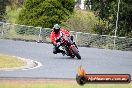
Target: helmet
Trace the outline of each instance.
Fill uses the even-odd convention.
[[[60,26],[57,24],[55,24],[53,28],[53,32],[54,30],[55,34],[59,34],[58,33],[60,30]]]

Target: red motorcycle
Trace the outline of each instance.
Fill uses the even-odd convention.
[[[75,56],[79,59],[81,59],[81,57],[79,53],[78,48],[74,42],[73,44],[73,42],[69,36],[62,34],[61,37],[60,37],[56,40],[59,44],[59,49],[64,51],[66,55],[71,57],[74,58]]]

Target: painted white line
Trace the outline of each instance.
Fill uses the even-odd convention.
[[[0,68],[0,70],[5,71],[9,71],[20,70],[18,69],[22,70],[26,70],[38,68],[42,66],[42,64],[40,62],[29,59],[22,58],[20,57],[14,56],[12,57],[16,57],[16,58],[21,60],[27,63],[25,64],[27,65],[18,67],[8,68]]]

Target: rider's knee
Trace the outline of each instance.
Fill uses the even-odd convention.
[[[53,53],[56,54],[57,54],[57,50],[55,46],[53,49]]]
[[[57,54],[57,52],[55,51],[53,51],[53,54]]]
[[[57,54],[57,52],[54,48],[53,53],[56,54]]]

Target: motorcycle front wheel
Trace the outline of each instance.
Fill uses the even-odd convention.
[[[75,55],[78,59],[81,59],[81,57],[76,47],[72,47],[72,50]]]

